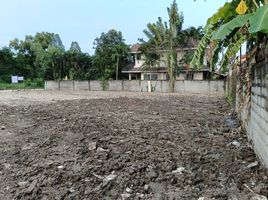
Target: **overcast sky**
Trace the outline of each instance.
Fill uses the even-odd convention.
[[[9,41],[15,38],[24,39],[24,36],[28,34],[33,35],[37,32],[45,31],[59,34],[67,50],[72,41],[77,41],[84,52],[94,54],[93,46],[93,42],[96,37],[99,37],[102,32],[106,32],[113,28],[122,32],[127,44],[137,43],[137,39],[143,37],[142,31],[146,28],[146,24],[150,22],[155,22],[159,16],[166,20],[168,15],[166,9],[172,2],[172,0],[0,0],[0,46],[8,45]],[[184,15],[185,20],[184,27],[205,25],[206,19],[212,15],[215,11],[227,1],[225,0],[197,0],[197,3],[192,0],[177,0],[179,9]]]

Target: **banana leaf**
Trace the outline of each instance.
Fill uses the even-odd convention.
[[[231,8],[231,3],[227,2],[223,5],[225,6],[220,7],[216,13],[211,17],[207,20],[207,24],[217,24],[219,21],[220,20],[226,19],[230,15],[234,13],[234,12]]]
[[[235,18],[229,22],[221,26],[217,31],[213,33],[212,40],[221,40],[225,38],[228,35],[236,28],[238,28],[244,26],[245,24],[249,19],[252,15],[253,14],[248,14],[244,15],[240,15]]]
[[[250,25],[249,32],[251,33],[255,33],[259,32],[268,33],[268,4],[257,9],[257,10],[249,19]]]

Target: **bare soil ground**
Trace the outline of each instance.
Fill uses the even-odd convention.
[[[88,199],[92,200],[99,199],[111,200],[116,199],[158,199],[199,200],[216,199],[244,200],[251,199],[254,194],[268,195],[268,173],[260,164],[256,165],[257,158],[248,142],[245,134],[240,128],[229,127],[236,124],[230,112],[230,108],[223,97],[217,97],[169,94],[78,92],[16,91],[0,91],[0,199],[6,200],[15,199],[39,199],[46,200],[57,199]]]

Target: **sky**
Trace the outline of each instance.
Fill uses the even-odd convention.
[[[174,0],[0,0],[0,46],[8,46],[10,40],[15,38],[24,39],[25,35],[35,35],[35,33],[44,31],[49,32],[58,33],[60,36],[66,49],[68,50],[72,41],[77,41],[83,51],[94,55],[93,43],[95,38],[100,36],[102,32],[108,32],[111,28],[122,32],[126,44],[133,44],[138,42],[138,38],[147,38],[143,35],[143,31],[149,22],[156,22],[159,16],[166,20],[168,19],[167,14],[167,9]],[[196,26],[205,25],[207,18],[217,11],[218,8],[224,4],[227,0],[197,0],[195,3],[194,0],[177,0],[179,11],[183,13],[184,17],[184,28],[191,26]]]

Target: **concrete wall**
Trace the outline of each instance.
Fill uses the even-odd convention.
[[[108,82],[109,88],[108,90],[111,91],[123,91],[123,81],[110,81]]]
[[[263,62],[255,66],[254,74],[254,78],[252,84],[251,101],[250,106],[250,110],[240,105],[239,100],[237,102],[237,108],[239,108],[239,116],[248,134],[248,137],[253,143],[255,151],[263,163],[268,167],[268,80],[265,79],[268,73],[268,62]]]
[[[60,80],[59,85],[60,90],[65,90],[69,91],[70,90],[74,90],[74,81],[61,81]]]
[[[140,85],[140,81],[138,80],[132,80],[130,81],[123,81],[123,91],[136,92],[140,92],[141,90]]]
[[[148,92],[148,81],[145,80],[143,81],[144,80],[140,81],[140,91],[143,92]]]
[[[148,81],[134,80],[128,81],[130,80],[123,80],[125,81],[119,80],[121,81],[109,81],[105,82],[97,81],[59,81],[61,82],[53,81],[45,81],[45,90],[68,90],[73,91],[71,90],[80,91],[78,90],[84,91],[88,90],[89,91],[103,91],[104,87],[108,91],[118,91],[141,92],[148,92],[149,84],[148,86]],[[185,93],[206,94],[213,94],[224,95],[224,81],[188,81],[176,81],[174,89],[176,93]],[[158,92],[169,93],[169,81],[150,81],[151,85],[151,92]]]
[[[74,81],[74,90],[77,91],[83,91],[81,90],[88,91],[90,89],[89,86],[90,88],[89,81]]]
[[[45,81],[45,90],[59,90],[60,89],[60,85],[59,81]]]
[[[89,84],[89,90],[92,91],[102,91],[103,90],[101,85],[101,81],[90,81]]]

